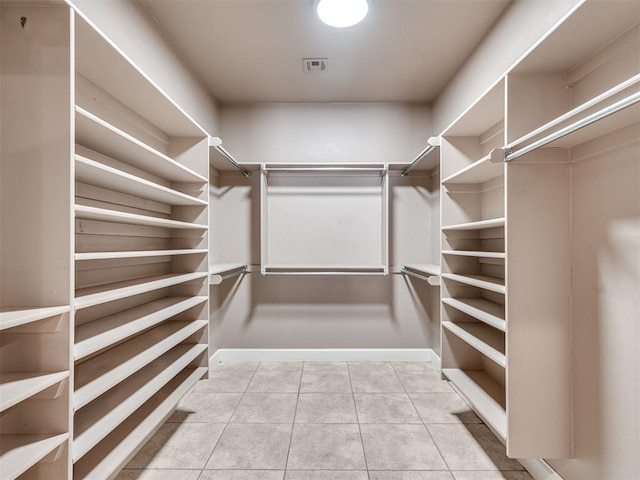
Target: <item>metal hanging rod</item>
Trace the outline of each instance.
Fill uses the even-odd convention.
[[[266,172],[310,172],[321,171],[319,172],[328,171],[342,171],[365,172],[369,171],[376,172],[383,172],[387,170],[386,166],[366,167],[359,167],[355,166],[351,167],[329,166],[278,166],[279,167],[265,165],[264,170]]]
[[[300,268],[292,269],[288,270],[283,268],[276,270],[262,269],[262,275],[273,275],[322,276],[386,276],[388,273],[386,269],[382,268],[378,271],[374,270],[323,270],[311,267],[307,270]]]
[[[515,151],[509,148],[505,149],[504,161],[508,162],[559,139],[618,112],[640,102],[640,92],[637,92],[594,113],[534,142],[527,146]]]
[[[440,284],[440,277],[437,275],[429,276],[429,277],[410,271],[403,267],[400,272],[401,273],[427,282],[429,285],[436,286]]]
[[[239,164],[227,150],[222,146],[222,140],[216,137],[209,137],[209,146],[214,148],[217,152],[227,160],[238,170],[246,177],[250,177],[251,173],[244,169]]]
[[[227,279],[231,278],[248,273],[248,268],[249,267],[245,266],[233,272],[228,273],[223,275],[221,275],[221,281],[227,280]]]
[[[409,172],[418,166],[423,160],[440,147],[440,137],[430,137],[428,141],[428,146],[420,152],[406,169],[402,171],[402,176],[407,176]]]

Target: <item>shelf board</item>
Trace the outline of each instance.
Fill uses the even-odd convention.
[[[0,435],[0,472],[2,472],[2,478],[11,479],[17,478],[52,452],[57,448],[61,447],[68,439],[69,433],[62,433],[60,434],[4,434]]]
[[[477,161],[456,173],[442,180],[442,184],[446,185],[455,184],[481,184],[492,179],[500,177],[504,175],[504,165],[502,152],[498,150],[493,150],[490,154]]]
[[[111,349],[76,366],[75,377],[76,390],[73,395],[73,400],[75,411],[80,409],[137,372],[200,330],[207,326],[207,320],[190,321],[176,321],[166,322]]]
[[[110,478],[128,462],[132,456],[153,434],[157,429],[172,413],[178,403],[207,372],[208,367],[200,367],[193,370],[186,370],[181,372],[175,377],[151,399],[129,417],[104,440],[105,448],[95,448],[87,453],[81,460],[74,465],[74,478],[81,479]]]
[[[503,252],[474,251],[452,250],[443,250],[442,253],[443,255],[462,256],[476,257],[480,258],[484,258],[505,259],[507,255]]]
[[[164,204],[186,206],[190,205],[207,206],[207,201],[189,195],[167,187],[119,170],[80,155],[75,154],[75,166],[76,180],[92,185],[135,196],[156,201]]]
[[[201,354],[207,350],[207,344],[198,344],[194,345],[181,345],[168,354],[169,365],[159,365],[153,364],[129,378],[109,395],[96,400],[83,409],[75,412],[75,429],[77,433],[73,442],[73,461],[76,462],[159,391]]]
[[[75,218],[117,223],[175,229],[207,230],[209,226],[199,224],[142,215],[129,213],[106,209],[81,205],[75,205]]]
[[[74,302],[74,306],[76,310],[89,307],[156,290],[169,287],[180,284],[205,278],[208,276],[208,272],[195,272],[184,274],[167,274],[120,282],[104,285],[97,287],[90,287],[76,290],[76,297]]]
[[[445,368],[441,371],[455,387],[459,390],[482,420],[498,435],[502,442],[505,442],[507,430],[505,392],[504,387],[497,382],[483,371],[475,370],[466,370],[449,368]]]
[[[495,329],[487,324],[475,322],[453,322],[447,321],[442,323],[442,327],[449,331],[494,362],[503,368],[506,368],[505,343],[504,332]]]
[[[489,325],[502,331],[506,331],[505,312],[505,306],[482,298],[442,298],[442,302],[472,317],[484,322]]]
[[[387,268],[382,265],[346,265],[342,264],[330,265],[303,265],[275,264],[273,265],[265,265],[261,268],[263,273],[269,275],[387,275]]]
[[[4,372],[0,374],[0,412],[4,411],[9,408],[58,384],[62,384],[69,376],[69,371],[47,373],[41,372]],[[60,394],[60,388],[56,388],[46,398],[57,398]]]
[[[450,231],[479,230],[486,229],[504,227],[505,225],[505,217],[498,218],[478,221],[445,226],[442,227],[443,232]]]
[[[6,329],[24,325],[67,313],[71,311],[70,306],[39,307],[11,306],[0,307],[0,331]]]
[[[74,357],[76,361],[80,360],[94,353],[114,345],[143,331],[153,327],[191,308],[207,301],[207,296],[197,296],[193,297],[166,297],[129,310],[95,320],[77,327],[75,335]]]
[[[124,162],[160,177],[173,181],[207,183],[207,178],[182,165],[169,157],[98,117],[76,105],[75,110],[76,142],[85,147]]]
[[[217,264],[213,264],[209,266],[210,284],[217,285],[226,279],[232,276],[236,276],[244,273],[248,273],[248,265],[236,263],[221,263]]]
[[[441,275],[443,278],[461,283],[480,288],[498,293],[505,294],[506,290],[504,279],[482,275],[464,275],[448,273],[445,273]]]
[[[169,256],[188,255],[199,254],[204,254],[208,253],[208,249],[178,249],[174,250],[157,250],[135,251],[94,252],[76,253],[74,257],[76,261],[97,260],[104,260],[130,258],[141,258],[146,257]]]

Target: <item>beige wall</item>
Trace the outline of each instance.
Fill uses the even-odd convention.
[[[257,272],[240,279],[212,287],[212,348],[358,348],[439,348],[438,289],[397,274],[386,277],[263,277]],[[249,106],[226,106],[221,109],[221,136],[226,147],[241,161],[302,163],[313,162],[407,162],[424,147],[430,131],[430,113],[427,107],[396,104],[272,104]],[[211,188],[211,224],[221,226],[212,230],[212,261],[251,263],[259,272],[260,256],[259,179],[222,174]],[[439,229],[439,206],[436,177],[422,176],[403,178],[396,173],[390,184],[390,260],[393,265],[408,263],[430,263],[432,259],[431,241],[433,229]]]
[[[217,105],[214,99],[202,82],[177,53],[155,21],[140,2],[133,0],[110,0],[106,1],[86,0],[67,0],[92,22],[113,42],[167,95],[211,135],[216,136],[218,131]]]

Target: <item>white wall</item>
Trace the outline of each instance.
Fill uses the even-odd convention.
[[[439,134],[471,105],[481,94],[487,90],[553,26],[583,0],[514,0],[503,12],[492,28],[483,39],[437,99],[433,106],[433,131]]]
[[[257,272],[236,281],[228,281],[212,288],[212,350],[218,348],[437,348],[439,341],[438,290],[419,280],[412,280],[398,274],[382,277],[263,277]],[[302,163],[313,162],[408,162],[423,148],[431,130],[429,108],[422,106],[391,104],[268,104],[247,106],[224,106],[221,110],[221,136],[226,147],[241,161]],[[253,264],[257,270],[260,263],[259,185],[257,175],[248,180],[233,173],[220,176],[211,188],[211,225],[217,225],[212,234],[212,256],[214,262],[239,262]],[[439,226],[439,203],[430,176],[400,177],[397,171],[390,181],[390,261],[394,266],[406,263],[432,263],[431,241],[434,225]]]
[[[85,0],[66,0],[73,5],[107,36],[113,42],[167,95],[211,135],[215,136],[218,132],[218,116],[216,102],[202,82],[189,68],[167,39],[157,23],[140,2],[133,0],[109,0],[105,1]]]

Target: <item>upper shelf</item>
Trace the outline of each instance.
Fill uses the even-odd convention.
[[[76,143],[85,147],[126,163],[171,181],[207,183],[208,179],[177,162],[161,152],[149,146],[116,127],[80,107],[75,106],[76,116],[75,122],[76,132]]]
[[[82,75],[172,137],[203,137],[207,134],[146,75],[107,38],[99,33],[80,16],[76,16],[75,26],[75,69]]]
[[[502,150],[494,149],[486,156],[456,173],[442,180],[443,185],[458,184],[480,184],[490,180],[504,175],[504,158]]]
[[[442,135],[447,136],[477,137],[486,132],[491,128],[504,120],[505,110],[505,85],[504,78],[494,85],[470,107],[464,112],[448,127],[447,127]]]
[[[563,22],[533,47],[530,53],[525,57],[512,69],[513,73],[521,74],[566,72],[570,70],[615,38],[635,25],[640,21],[640,12],[637,2],[625,0],[609,0],[605,1],[588,1],[583,3]]]
[[[336,163],[314,164],[309,164],[263,164],[263,171],[268,175],[289,175],[306,176],[310,175],[317,176],[383,176],[388,170],[387,164],[346,164]]]
[[[118,223],[138,225],[155,227],[177,229],[200,230],[207,230],[209,226],[200,224],[136,214],[81,205],[75,205],[75,214],[76,218],[100,221]]]
[[[171,205],[194,205],[207,206],[206,201],[169,188],[103,164],[86,157],[76,154],[75,158],[76,180],[82,182],[120,192]]]
[[[61,315],[70,311],[70,306],[55,306],[53,307],[37,307],[33,308],[25,307],[0,307],[0,331],[6,329],[28,324],[34,322],[52,317]]]
[[[353,265],[291,265],[280,264],[276,265],[263,265],[261,271],[262,275],[330,275],[387,275],[388,269],[383,265],[363,265],[359,266]]]

